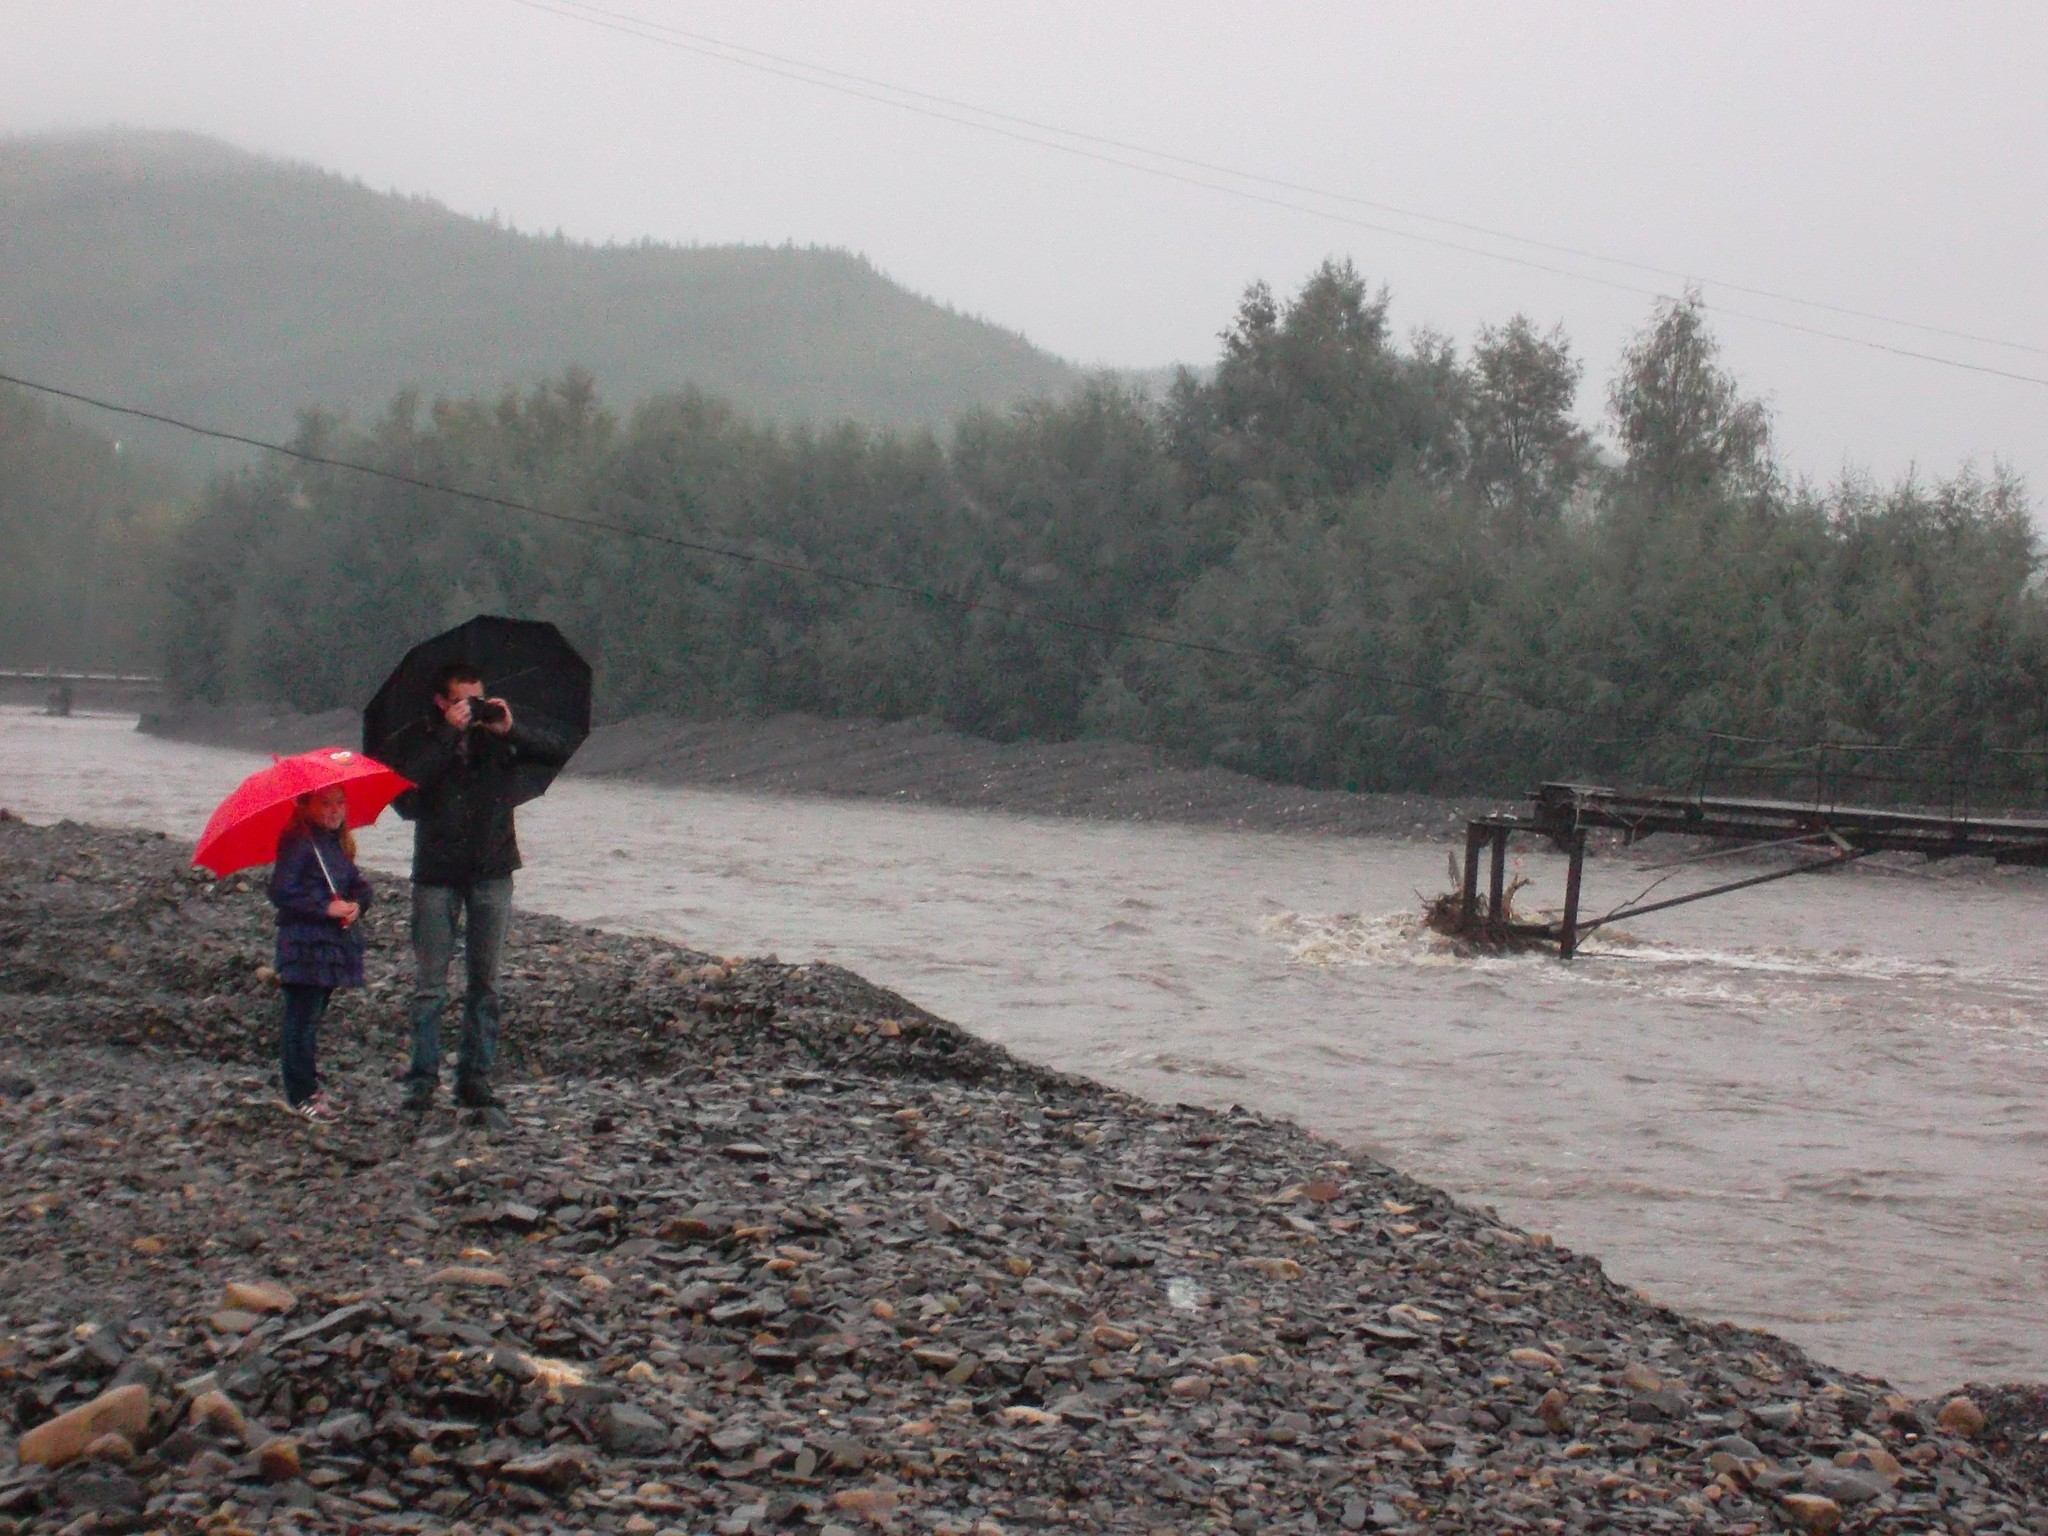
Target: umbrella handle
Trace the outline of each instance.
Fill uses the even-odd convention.
[[[338,891],[318,847],[316,839],[309,838],[309,843],[329,889],[331,897],[340,900]]]

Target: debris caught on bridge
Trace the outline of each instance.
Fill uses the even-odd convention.
[[[1833,872],[1879,852],[1907,852],[1933,860],[1961,856],[1989,858],[2000,864],[2048,865],[2048,820],[1944,814],[1817,802],[1624,791],[1598,786],[1549,782],[1532,794],[1529,814],[1491,814],[1468,822],[1462,871],[1453,863],[1454,890],[1430,903],[1424,918],[1431,928],[1468,942],[1493,947],[1556,946],[1561,958],[1571,959],[1586,934],[1609,924],[1802,874]],[[1800,852],[1797,862],[1673,897],[1633,903],[1590,919],[1581,916],[1580,905],[1588,835],[1599,830],[1618,832],[1624,846],[1661,832],[1732,844],[1678,862],[1698,862],[1769,850]],[[1518,833],[1544,837],[1568,857],[1562,913],[1556,920],[1527,920],[1514,914],[1512,896],[1530,882],[1506,877],[1508,841]],[[1481,856],[1486,855],[1487,881],[1482,903]]]

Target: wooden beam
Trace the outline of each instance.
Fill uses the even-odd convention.
[[[1479,823],[1468,824],[1462,887],[1461,931],[1469,934],[1476,924],[1480,849],[1490,835],[1490,829]]]
[[[1578,919],[1587,836],[1585,828],[1577,828],[1571,833],[1564,909],[1559,930],[1559,952],[1561,960],[1574,958],[1579,936]]]

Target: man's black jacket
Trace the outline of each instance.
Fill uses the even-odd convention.
[[[570,756],[568,746],[547,726],[516,718],[505,736],[477,727],[460,732],[436,715],[426,731],[413,734],[406,750],[390,765],[416,785],[393,803],[400,814],[416,823],[412,879],[418,884],[460,886],[508,876],[521,866],[514,823],[515,766],[522,762],[559,766]]]

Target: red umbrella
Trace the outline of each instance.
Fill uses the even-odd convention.
[[[277,760],[245,779],[213,812],[194,851],[193,863],[220,876],[274,860],[279,836],[292,818],[296,797],[338,785],[344,789],[347,803],[347,825],[357,827],[372,823],[395,797],[411,786],[409,781],[381,763],[350,749],[331,747]]]

